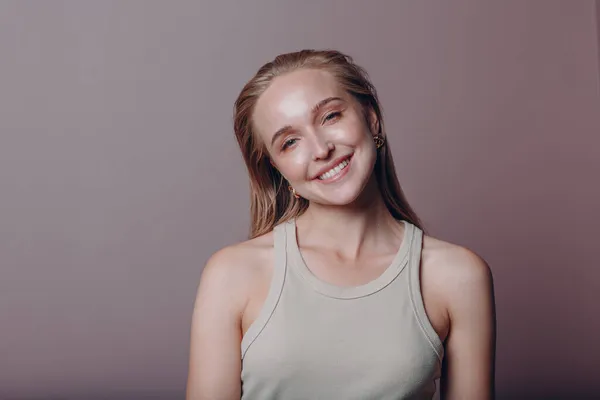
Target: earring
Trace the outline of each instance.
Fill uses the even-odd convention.
[[[377,149],[381,148],[384,144],[385,143],[385,139],[383,135],[378,134],[373,137],[373,139],[374,141]]]
[[[288,187],[288,191],[289,189],[291,193],[292,191],[293,196],[297,199],[301,197],[296,193],[296,192],[294,188],[290,185]]]

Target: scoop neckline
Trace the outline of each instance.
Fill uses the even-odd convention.
[[[294,269],[311,285],[313,289],[322,294],[329,297],[341,299],[351,299],[367,296],[381,290],[388,285],[397,277],[407,264],[409,252],[413,238],[413,234],[414,226],[406,220],[400,220],[404,225],[404,231],[401,243],[392,261],[381,274],[372,280],[363,284],[355,286],[342,286],[327,282],[316,276],[308,267],[303,257],[298,245],[296,220],[295,218],[288,221],[288,247]]]

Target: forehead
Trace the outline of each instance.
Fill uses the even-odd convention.
[[[325,98],[335,96],[346,100],[350,100],[348,95],[340,86],[332,74],[326,71],[310,69],[300,69],[275,78],[265,92],[259,98],[254,109],[254,124],[261,135],[269,135],[284,125],[292,125],[310,116],[312,107]]]

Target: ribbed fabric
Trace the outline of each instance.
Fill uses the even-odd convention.
[[[307,268],[297,244],[295,219],[275,226],[274,235],[275,267],[267,298],[259,314],[242,339],[242,400],[297,399],[357,400],[374,399],[431,399],[436,391],[435,380],[440,377],[443,346],[426,315],[420,289],[419,272],[423,233],[419,228],[406,221],[403,240],[394,260],[380,276],[364,285],[349,287],[336,286],[321,280]]]

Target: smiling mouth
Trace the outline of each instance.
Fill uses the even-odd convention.
[[[342,174],[343,171],[349,166],[352,155],[351,156],[343,160],[337,165],[318,177],[317,179],[321,181],[325,181],[333,179],[337,177]]]

